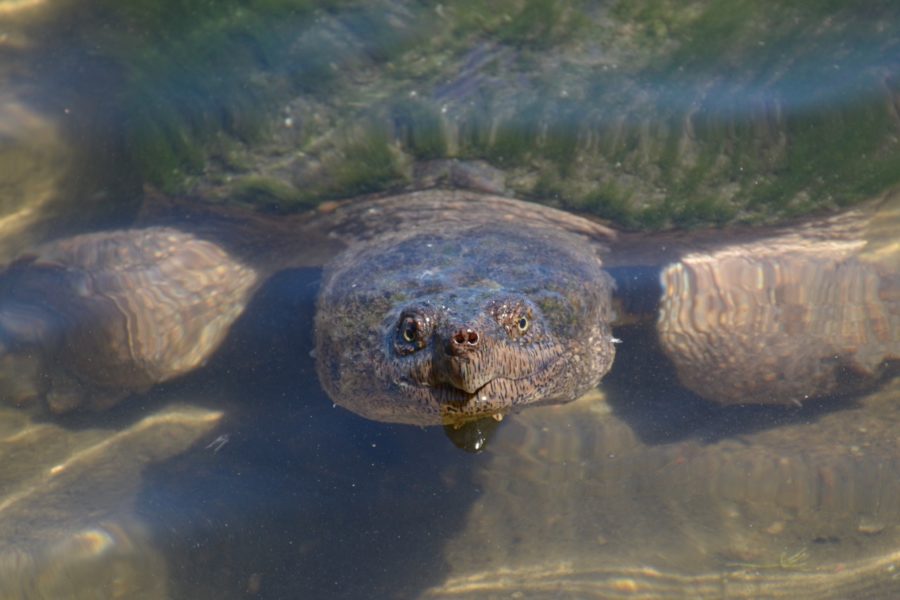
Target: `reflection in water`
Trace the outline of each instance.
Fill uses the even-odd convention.
[[[896,433],[900,428],[900,381],[860,401],[854,409],[829,413],[813,422],[804,410],[774,428],[731,436],[708,445],[694,437],[675,443],[648,446],[637,438],[634,427],[658,418],[657,409],[673,428],[691,427],[672,392],[644,389],[662,397],[631,413],[627,421],[610,412],[603,397],[585,398],[573,404],[524,412],[509,426],[500,430],[486,451],[490,461],[475,467],[474,478],[484,491],[470,509],[465,527],[446,546],[451,576],[424,595],[430,598],[499,598],[521,593],[526,597],[750,598],[765,597],[801,598],[892,597],[900,587],[900,441]],[[642,391],[613,381],[606,399],[612,404],[640,397]],[[707,418],[704,427],[728,427],[734,409],[724,408]],[[646,366],[647,357],[632,357]]]
[[[444,426],[444,430],[449,440],[459,448],[467,452],[477,453],[483,451],[490,440],[494,432],[500,424],[501,420],[493,417],[486,418],[468,422],[461,425],[448,425]]]
[[[36,423],[14,409],[0,408],[0,463],[4,467],[0,473],[0,598],[111,598],[116,597],[167,598],[166,563],[158,551],[150,545],[148,532],[133,516],[131,509],[140,488],[142,470],[150,463],[159,462],[183,452],[197,440],[215,428],[222,416],[220,412],[190,407],[169,406],[118,429],[88,428],[68,428],[53,424]]]

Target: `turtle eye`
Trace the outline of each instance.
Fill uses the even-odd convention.
[[[523,334],[527,332],[530,326],[530,320],[525,314],[519,317],[516,323],[516,325],[520,334]]]
[[[396,328],[391,334],[394,351],[403,356],[411,354],[421,350],[428,346],[434,325],[434,318],[428,311],[418,311],[412,312],[406,312],[400,316],[399,320],[396,324]]]
[[[409,343],[412,343],[416,341],[418,336],[418,326],[415,320],[411,318],[405,318],[401,324],[400,329],[400,333],[403,340]]]

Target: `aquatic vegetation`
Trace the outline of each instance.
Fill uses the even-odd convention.
[[[228,1],[210,4],[172,0],[164,2],[103,3],[107,21],[119,22],[122,29],[106,27],[102,32],[90,31],[100,53],[120,67],[122,80],[116,101],[122,113],[121,129],[135,166],[149,181],[172,190],[183,184],[186,176],[201,172],[212,147],[237,141],[252,142],[260,140],[267,126],[265,114],[274,106],[275,94],[252,75],[283,60],[284,51],[294,35],[289,26],[317,8],[336,4],[332,2],[265,0],[253,2]],[[276,18],[280,26],[271,27]]]
[[[375,191],[400,178],[399,163],[391,149],[391,141],[386,131],[373,127],[351,137],[344,147],[342,155],[333,158],[328,172],[333,176],[329,178],[333,185],[320,190],[322,196],[331,197]]]
[[[276,178],[269,178],[252,176],[241,179],[235,186],[233,194],[230,199],[253,206],[270,209],[283,210],[295,208],[297,204],[304,202],[304,198],[300,191],[288,183]]]
[[[447,144],[439,113],[436,108],[427,103],[413,99],[402,99],[391,107],[391,118],[396,136],[406,151],[417,159],[425,159],[440,158],[447,155]]]
[[[510,193],[600,215],[626,227],[645,228],[768,221],[858,201],[900,181],[900,121],[896,114],[896,65],[900,50],[896,7],[879,1],[860,11],[848,2],[803,2],[772,6],[741,0],[697,0],[688,4],[659,0],[642,0],[601,7],[578,1],[512,0],[431,5],[394,1],[232,0],[211,4],[185,1],[118,3],[98,0],[97,7],[115,27],[82,30],[77,43],[113,64],[119,81],[111,98],[119,146],[144,179],[167,189],[214,188],[216,198],[244,192],[228,187],[250,176],[280,177],[301,192],[302,202],[410,185],[412,162],[442,158],[479,159],[505,170]],[[289,109],[291,135],[282,130]],[[241,161],[220,160],[240,153]]]

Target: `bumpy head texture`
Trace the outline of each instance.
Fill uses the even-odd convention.
[[[402,226],[354,246],[337,259],[326,273],[316,315],[316,348],[320,379],[335,402],[370,419],[417,424],[454,424],[493,415],[500,415],[527,405],[570,401],[598,383],[612,363],[614,352],[610,331],[612,283],[595,251],[583,237],[558,226],[529,221],[530,204],[504,202],[502,211],[469,219],[463,214],[421,221],[407,231]],[[408,210],[418,210],[413,197]]]

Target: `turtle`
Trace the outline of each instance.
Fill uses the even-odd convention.
[[[399,195],[360,205],[334,221],[335,231],[347,236],[352,224],[369,220],[344,253],[327,265],[316,311],[316,352],[320,382],[337,403],[371,419],[424,425],[456,423],[504,414],[525,406],[571,401],[595,385],[612,366],[616,341],[611,328],[624,319],[612,306],[628,289],[615,292],[607,267],[622,269],[643,261],[641,248],[671,248],[648,277],[661,277],[656,328],[660,344],[675,366],[682,384],[709,400],[722,404],[797,403],[874,383],[900,356],[900,321],[896,257],[889,252],[884,258],[863,251],[871,223],[894,219],[895,196],[840,215],[762,232],[662,240],[644,235],[618,233],[594,221],[546,207],[490,195],[459,191],[434,190]],[[555,345],[564,348],[560,364],[545,361]]]
[[[488,417],[499,417],[520,407],[573,400],[597,384],[610,368],[614,358],[612,279],[602,266],[603,241],[614,233],[602,225],[546,207],[491,195],[438,189],[389,197],[361,207],[369,220],[382,223],[326,266],[315,318],[317,367],[324,389],[339,404],[370,419],[422,425],[451,425]]]
[[[98,409],[199,367],[215,352],[255,291],[271,273],[304,259],[302,247],[318,232],[343,248],[325,266],[315,317],[315,352],[320,383],[336,403],[374,421],[455,426],[504,415],[528,406],[571,401],[595,386],[614,364],[615,284],[608,269],[639,263],[644,255],[633,248],[654,248],[663,242],[652,237],[621,234],[596,221],[545,206],[483,192],[439,188],[345,202],[310,216],[279,221],[219,211],[191,231],[160,225],[85,234],[48,243],[10,264],[0,280],[0,359],[9,396],[19,404],[41,396],[53,412],[63,412],[86,403]],[[671,253],[663,263],[658,335],[685,385],[713,401],[725,403],[793,403],[834,392],[847,379],[839,374],[850,368],[871,383],[899,354],[895,263],[862,253],[865,230],[880,213],[868,208],[808,224],[750,236],[730,244],[699,239],[666,240]],[[240,240],[232,252],[226,249],[229,238]]]
[[[597,482],[612,483],[604,462],[626,451],[646,465],[649,481],[669,482],[651,474],[696,455],[712,461],[696,463],[701,475],[720,468],[723,487],[750,464],[754,473],[768,472],[776,458],[756,460],[735,450],[746,444],[737,438],[723,441],[723,464],[697,440],[638,452],[642,446],[626,423],[609,416],[604,401],[572,402],[612,371],[627,306],[632,266],[653,264],[639,283],[651,282],[660,312],[649,324],[659,335],[659,345],[687,387],[715,402],[793,402],[805,376],[817,394],[829,394],[842,382],[841,369],[856,368],[870,386],[897,355],[896,247],[875,243],[893,231],[895,195],[880,204],[797,228],[709,237],[629,234],[557,209],[482,192],[433,189],[344,202],[298,218],[272,220],[229,210],[198,220],[175,219],[182,227],[161,223],[84,234],[46,243],[10,264],[0,278],[0,322],[7,389],[28,391],[15,399],[59,413],[80,408],[108,408],[126,396],[181,376],[209,361],[269,274],[311,258],[289,254],[316,239],[315,254],[334,253],[323,271],[314,320],[315,356],[320,382],[335,403],[369,419],[418,425],[444,425],[450,430],[477,433],[461,445],[471,450],[514,461],[522,427],[576,431],[562,456],[540,445],[543,435],[531,433],[519,447],[529,467],[517,463],[505,471],[512,481],[531,482],[528,468],[558,467],[556,460],[598,465]],[[138,522],[109,511],[93,516],[70,510],[54,511],[52,499],[71,496],[78,480],[58,479],[60,488],[41,481],[21,494],[49,493],[26,523],[60,513],[64,522],[48,522],[52,543],[25,541],[26,555],[12,554],[9,562],[27,567],[7,579],[41,590],[56,590],[60,577],[89,578],[102,553],[90,553],[91,544],[136,549],[122,560],[138,559],[162,569]],[[182,430],[183,416],[169,418],[164,408],[146,439],[98,433],[96,448],[88,451],[100,489],[140,467],[150,447]],[[619,563],[599,572],[577,564],[570,584],[581,590],[598,576],[597,590],[636,589],[662,590],[680,576],[664,570],[646,575]],[[503,580],[487,561],[476,572],[454,548],[471,546],[465,530],[447,547],[455,575],[427,593],[436,598],[460,593],[462,588],[505,592],[482,582]],[[740,580],[745,569],[803,569],[807,541],[775,554],[748,551],[752,536],[724,549]],[[807,464],[779,467],[816,484],[815,495],[852,463],[853,431],[836,438],[844,415],[832,411],[825,434],[842,441],[841,460],[821,473]],[[758,382],[760,370],[744,368],[760,355],[750,342],[762,323],[767,348],[782,342],[779,364],[790,377]],[[524,583],[510,591],[534,592],[555,574],[533,569],[529,556],[510,556],[510,566]],[[801,305],[826,307],[797,320],[783,301],[805,285],[809,294]],[[528,407],[486,447],[483,424]],[[203,413],[178,451],[212,429],[215,419]],[[84,569],[61,555],[72,547],[88,548]],[[508,480],[488,470],[482,483],[499,508],[494,485]],[[752,327],[736,328],[748,305],[761,307]],[[748,586],[782,585],[783,577],[749,576]],[[502,518],[516,530],[529,531],[511,507]],[[547,476],[539,475],[542,489],[524,491],[537,504],[545,498]],[[861,574],[887,567],[882,560],[859,563]],[[53,465],[49,474],[79,473],[90,482],[89,472]],[[857,535],[882,527],[876,510]],[[703,594],[715,576],[700,573],[695,586]],[[877,418],[848,423],[874,433]],[[852,299],[844,311],[834,312],[834,298]],[[775,277],[776,287],[758,286],[761,274]],[[714,353],[723,342],[730,343],[727,361]],[[773,532],[788,520],[767,514]],[[555,521],[580,531],[597,532],[584,524]],[[808,286],[811,272],[822,274],[817,286]],[[671,252],[661,260],[656,251],[662,244]],[[733,397],[719,394],[731,386],[740,389]],[[876,447],[881,448],[887,434],[879,429]],[[670,510],[688,511],[676,498]],[[123,499],[116,495],[109,506],[121,508]],[[143,587],[142,579],[125,575],[127,581]],[[787,443],[774,427],[770,438]],[[622,332],[623,348],[635,343]],[[175,210],[193,210],[178,200]],[[582,440],[600,439],[588,449]],[[570,549],[554,547],[554,557]],[[701,376],[715,367],[716,377]]]

